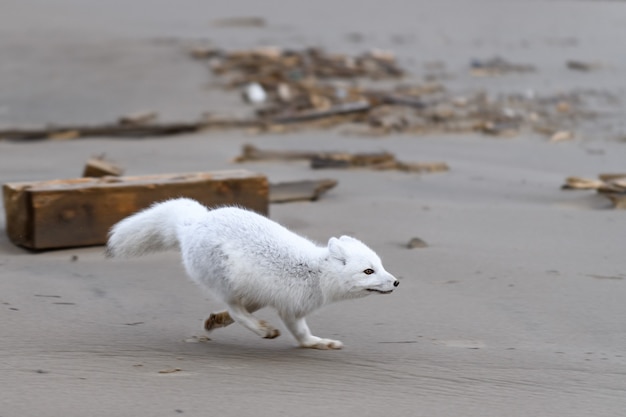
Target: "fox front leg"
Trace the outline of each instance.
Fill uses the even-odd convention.
[[[343,343],[337,340],[328,339],[322,338],[312,335],[304,318],[298,318],[286,316],[280,316],[288,329],[297,340],[301,347],[327,350],[328,349],[340,349],[343,347]]]

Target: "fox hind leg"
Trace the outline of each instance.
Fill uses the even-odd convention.
[[[279,330],[275,328],[265,321],[257,319],[250,311],[243,306],[238,304],[229,304],[227,313],[231,319],[264,338],[272,339],[278,337],[280,334]],[[207,326],[205,322],[205,329]]]
[[[209,314],[211,315],[206,319],[204,323],[204,327],[207,332],[209,332],[215,329],[225,327],[235,322],[234,321],[227,310]]]
[[[226,327],[234,323],[235,321],[231,316],[228,310],[222,310],[224,311],[215,312],[210,314],[209,318],[206,319],[204,323],[204,329],[208,332],[220,328]],[[261,308],[256,305],[247,305],[245,308],[249,313],[253,313]]]

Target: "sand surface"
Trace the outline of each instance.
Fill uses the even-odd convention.
[[[265,173],[273,181],[333,177],[340,185],[318,202],[271,206],[271,218],[321,243],[334,235],[353,234],[378,251],[388,270],[403,280],[396,293],[328,306],[308,319],[314,334],[344,341],[343,351],[299,350],[272,310],[257,313],[283,330],[280,339],[264,340],[237,325],[213,333],[203,342],[202,320],[222,306],[186,280],[176,252],[129,261],[106,261],[101,247],[32,253],[13,246],[2,232],[0,239],[0,416],[318,416],[623,416],[626,409],[626,212],[611,210],[606,199],[589,192],[564,192],[558,189],[566,176],[626,171],[626,144],[613,139],[625,107],[617,103],[610,126],[598,120],[590,134],[557,144],[532,134],[502,140],[474,135],[395,135],[368,139],[327,130],[255,137],[242,132],[216,132],[156,139],[88,139],[26,143],[0,142],[0,182],[78,177],[88,156],[104,152],[134,175],[239,168],[230,161],[248,141],[267,148],[366,151],[388,150],[409,161],[447,161],[452,171],[428,175],[363,171],[311,171],[305,162],[247,164],[246,169]],[[194,40],[211,40],[228,48],[272,44],[299,46],[317,44],[339,51],[359,51],[372,46],[394,49],[410,70],[419,75],[426,61],[441,60],[455,76],[449,83],[454,88],[552,92],[577,88],[597,88],[626,99],[626,3],[615,1],[421,1],[351,2],[352,8],[325,0],[305,3],[273,0],[266,2],[146,1],[4,0],[0,20],[0,126],[109,121],[127,112],[154,108],[166,119],[193,118],[207,110],[241,111],[240,97],[211,88],[207,69],[186,58],[185,45]],[[468,61],[496,55],[538,66],[538,72],[486,80],[467,76]],[[216,28],[210,21],[228,16],[263,16],[269,25],[262,28]],[[564,62],[569,59],[605,62],[603,69],[584,74],[566,70]],[[403,246],[413,237],[421,237],[430,247],[410,250]]]

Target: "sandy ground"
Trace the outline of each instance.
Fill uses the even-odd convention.
[[[246,166],[276,181],[320,177],[336,177],[341,185],[319,202],[272,206],[270,217],[321,243],[333,235],[352,234],[370,244],[402,283],[395,293],[330,306],[308,319],[315,334],[342,340],[346,346],[342,351],[299,350],[271,310],[258,313],[284,330],[280,339],[262,340],[237,325],[212,334],[209,342],[193,343],[209,313],[222,307],[184,278],[177,253],[121,262],[105,260],[100,247],[33,254],[13,246],[3,234],[0,238],[0,416],[170,416],[175,415],[280,416],[623,416],[626,405],[626,309],[625,212],[609,210],[606,200],[592,194],[559,191],[565,176],[625,171],[626,144],[610,139],[616,128],[597,122],[595,134],[556,144],[536,136],[496,139],[469,135],[365,138],[320,131],[281,135],[249,136],[242,132],[200,134],[163,139],[89,139],[27,143],[0,142],[0,182],[77,177],[88,156],[104,152],[134,174],[224,169],[236,167],[229,161],[250,141],[268,148],[367,151],[386,149],[408,160],[445,160],[453,169],[447,174],[421,175],[392,172],[311,172],[305,163],[257,163]],[[4,0],[0,23],[0,125],[109,121],[124,113],[147,108],[158,110],[166,119],[193,118],[207,109],[241,109],[238,98],[208,87],[210,79],[205,69],[185,57],[186,42],[209,39],[228,48],[278,44],[302,46],[316,43],[335,50],[359,51],[372,45],[396,50],[406,66],[419,75],[425,61],[442,60],[456,77],[449,82],[456,88],[533,89],[548,92],[577,88],[606,89],[625,99],[626,3],[606,1],[458,2],[400,1],[365,1],[340,11],[334,2],[231,2],[217,6],[204,1],[150,1]],[[538,72],[486,80],[467,77],[468,60],[496,55],[538,66]],[[266,28],[217,28],[209,23],[218,17],[260,15],[270,22]],[[563,64],[569,58],[607,63],[603,69],[589,74],[569,72]],[[430,243],[428,248],[409,250],[402,246],[415,235]],[[622,104],[613,110],[617,121],[624,112]],[[362,43],[349,34],[362,33]],[[180,372],[158,373],[175,367]]]

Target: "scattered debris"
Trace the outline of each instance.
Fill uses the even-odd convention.
[[[0,139],[23,140],[48,139],[74,139],[80,137],[141,137],[175,135],[185,133],[191,133],[213,128],[246,128],[262,125],[258,120],[220,119],[204,119],[193,122],[153,123],[134,125],[110,124],[94,125],[58,126],[30,129],[26,128],[0,129]]]
[[[210,338],[204,335],[200,336],[195,336],[195,335],[183,340],[187,343],[203,343],[207,342],[211,340]]]
[[[587,276],[595,279],[602,280],[624,280],[626,277],[626,275],[620,274],[622,275],[616,276],[599,275],[595,274],[587,274]]]
[[[531,65],[512,63],[500,57],[495,57],[493,58],[484,60],[476,59],[472,60],[470,65],[471,67],[471,74],[476,77],[493,76],[498,76],[513,72],[531,72],[535,71],[535,67]]]
[[[323,179],[319,180],[309,180],[289,182],[274,183],[270,184],[270,203],[281,203],[299,201],[315,201],[319,199],[319,197],[337,185],[338,181],[333,179]]]
[[[243,145],[243,154],[234,160],[238,162],[270,160],[288,160],[303,159],[310,160],[311,168],[315,169],[330,168],[342,169],[349,168],[368,168],[378,170],[397,170],[409,172],[441,172],[450,170],[448,165],[443,162],[409,163],[398,161],[394,155],[388,152],[368,153],[326,152],[302,151],[274,151],[260,150],[252,145]]]
[[[600,68],[603,66],[599,63],[586,62],[575,60],[570,60],[566,62],[567,68],[573,70],[587,72],[595,70]]]
[[[63,129],[65,130],[54,131],[49,134],[48,138],[52,140],[71,140],[80,137],[81,133],[79,130],[75,129]]]
[[[222,52],[220,50],[214,47],[210,46],[196,46],[190,50],[190,55],[195,59],[206,59],[211,58],[218,55]]]
[[[267,23],[264,18],[251,16],[252,17],[233,17],[214,20],[212,24],[217,27],[234,27],[238,28],[251,27],[265,27]]]
[[[598,190],[601,192],[626,192],[626,173],[624,174],[602,174],[599,176],[599,180],[583,178],[574,176],[566,178],[566,183],[561,187],[564,189],[591,189]]]
[[[322,109],[314,109],[292,112],[285,112],[275,116],[270,120],[275,124],[287,124],[311,121],[313,120],[330,118],[338,116],[350,115],[369,111],[371,107],[370,103],[366,101],[353,101],[355,102],[342,103]]]
[[[142,111],[133,113],[120,117],[118,121],[119,125],[141,125],[152,122],[157,119],[158,115],[155,111]]]
[[[102,156],[93,157],[88,160],[84,168],[82,177],[93,177],[116,176],[120,176],[124,174],[124,169],[117,165],[104,159],[104,155],[100,155]]]
[[[596,190],[602,187],[605,183],[601,180],[589,179],[575,176],[571,176],[566,178],[566,183],[562,187],[562,189],[567,189],[592,190]]]
[[[395,164],[396,160],[393,154],[386,152],[381,152],[379,153],[358,153],[354,154],[348,153],[321,153],[315,156],[311,160],[311,168],[316,169],[333,168],[337,169],[362,167],[383,168]]]
[[[555,142],[561,141],[570,140],[574,138],[574,136],[573,132],[569,131],[557,131],[550,137],[550,141]]]
[[[374,50],[355,56],[350,56],[342,54],[329,54],[319,48],[309,48],[302,50],[289,50],[276,47],[261,47],[249,50],[225,51],[213,55],[212,70],[216,75],[229,75],[227,86],[235,87],[257,82],[270,92],[275,93],[278,84],[285,83],[291,87],[307,90],[315,87],[316,82],[320,80],[337,79],[349,79],[363,77],[374,79],[382,79],[397,78],[403,76],[405,72],[397,65],[394,54],[386,51]]]
[[[443,162],[415,163],[406,163],[397,160],[393,154],[385,153],[366,154],[362,153],[352,154],[341,153],[337,154],[329,154],[317,156],[311,160],[311,167],[315,169],[326,168],[368,168],[376,170],[396,170],[408,172],[424,173],[428,173],[449,171],[448,165]]]
[[[159,371],[157,372],[160,374],[169,374],[179,372],[182,370],[179,368],[167,368]]]
[[[436,82],[408,83],[405,73],[393,52],[375,49],[356,55],[329,53],[319,48],[289,49],[272,46],[230,51],[210,45],[194,47],[189,53],[192,57],[208,65],[223,87],[240,91],[244,100],[253,105],[254,115],[248,119],[209,117],[189,122],[157,123],[155,111],[140,112],[122,117],[115,124],[50,126],[38,129],[0,129],[0,139],[24,140],[46,139],[68,140],[87,136],[140,137],[191,133],[209,129],[248,129],[254,132],[283,132],[306,128],[326,128],[349,123],[350,132],[367,135],[383,135],[391,133],[428,134],[437,133],[478,133],[500,137],[510,137],[525,131],[545,135],[553,141],[564,140],[574,137],[577,124],[597,116],[586,108],[587,97],[601,105],[601,100],[615,100],[609,93],[594,91],[578,91],[541,97],[532,90],[511,94],[488,94],[481,91],[456,94],[447,91],[444,85]],[[472,75],[489,76],[536,70],[533,66],[513,63],[499,57],[471,62]],[[265,25],[264,19],[243,17],[216,21],[217,25]],[[576,69],[591,68],[590,64],[569,60],[568,66]],[[445,63],[431,63],[429,67],[436,71],[444,71]],[[375,81],[386,80],[382,89]]]
[[[413,237],[415,238],[410,239],[408,243],[407,244],[407,248],[410,249],[419,248],[423,248],[428,247],[427,243],[421,239],[417,237]]]
[[[320,153],[318,152],[302,151],[284,151],[280,150],[276,151],[259,150],[256,146],[249,144],[245,144],[242,148],[242,154],[234,159],[234,161],[239,163],[251,161],[288,160],[311,159]]]
[[[4,206],[6,214],[7,235],[14,244],[33,249],[47,249],[105,244],[109,228],[118,221],[129,215],[149,206],[154,202],[176,197],[192,197],[207,206],[235,204],[267,215],[269,203],[269,185],[266,177],[243,170],[184,174],[174,174],[128,177],[79,178],[74,179],[4,184]]]
[[[599,174],[599,180],[582,178],[580,177],[570,177],[566,178],[566,182],[562,187],[562,189],[569,190],[595,190],[609,199],[613,203],[613,207],[617,209],[626,209],[626,173],[622,174]]]

